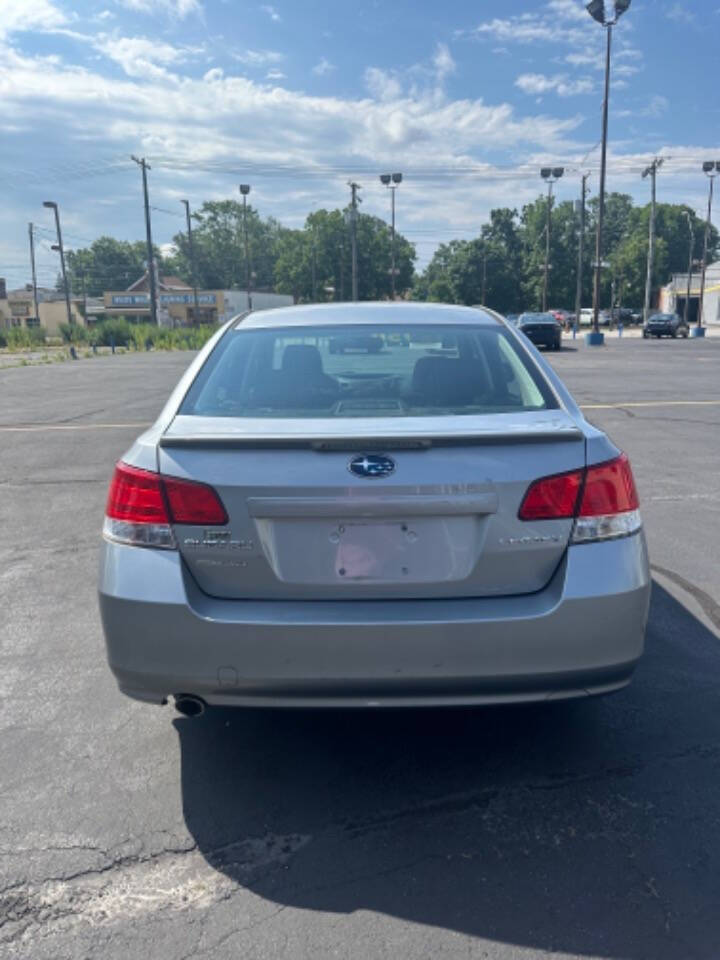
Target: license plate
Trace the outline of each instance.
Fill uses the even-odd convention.
[[[353,522],[339,524],[332,529],[329,538],[331,543],[335,544],[335,570],[338,577],[347,579],[398,580],[411,575],[413,560],[413,554],[417,554],[419,535],[413,524],[392,522],[384,523],[364,523]]]

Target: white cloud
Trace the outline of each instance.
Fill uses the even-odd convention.
[[[684,23],[694,23],[696,19],[695,13],[690,10],[682,3],[676,2],[665,12],[665,16],[672,21]]]
[[[68,17],[50,0],[0,0],[0,38],[13,32],[30,31],[49,31],[63,26],[68,23]]]
[[[655,95],[645,107],[637,109],[624,109],[618,111],[618,116],[623,117],[647,117],[656,119],[662,117],[669,110],[670,103],[668,99],[661,95]]]
[[[320,76],[323,76],[334,71],[337,67],[324,57],[319,61],[312,69],[313,74]]]
[[[279,70],[275,69],[268,71],[265,78],[267,80],[274,81],[278,81],[286,79],[286,74]]]
[[[259,8],[268,15],[272,21],[276,22],[280,22],[282,18],[273,5],[264,4]]]
[[[277,51],[265,50],[253,50],[249,49],[241,53],[232,54],[234,59],[248,66],[257,67],[262,67],[281,62],[284,58],[283,54]]]
[[[514,85],[527,94],[534,95],[541,95],[546,93],[553,92],[562,97],[591,93],[594,89],[594,83],[590,78],[568,79],[567,75],[561,74],[550,76],[534,73],[526,73],[517,77]]]
[[[163,15],[181,20],[193,14],[202,15],[203,8],[199,0],[114,0],[121,6],[134,11],[154,15]]]
[[[376,67],[370,67],[365,70],[364,79],[366,88],[373,98],[383,101],[396,100],[402,95],[402,86],[396,74]]]
[[[456,65],[446,44],[442,43],[438,43],[433,59],[433,65],[435,69],[438,82],[441,84],[447,76],[455,72]]]
[[[183,63],[192,51],[188,48],[174,47],[168,43],[143,37],[123,37],[101,35],[93,40],[93,46],[110,59],[119,64],[129,77],[160,79],[168,76],[166,69],[168,65]]]

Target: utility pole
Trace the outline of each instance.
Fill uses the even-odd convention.
[[[61,265],[61,269],[66,306],[67,324],[72,324],[73,320],[70,302],[70,291],[67,276],[65,263],[64,250],[60,225],[59,212],[57,203],[53,201],[44,201],[42,206],[53,209],[55,218],[57,241],[57,246],[53,245],[53,249],[57,249],[60,255]]]
[[[582,295],[584,264],[584,245],[585,223],[587,188],[587,181],[590,174],[583,174],[582,179],[580,209],[580,224],[578,242],[578,259],[575,310],[575,327],[579,327],[582,305]]]
[[[663,162],[663,158],[655,158],[651,164],[643,171],[642,178],[651,177],[651,206],[649,224],[649,238],[646,279],[643,316],[644,323],[647,324],[649,315],[655,252],[655,228],[656,206],[656,180],[657,172]]]
[[[345,276],[344,267],[344,259],[345,243],[341,238],[340,245],[340,259],[339,263],[340,271],[340,282],[339,299],[342,303],[345,299],[345,293],[344,280]]]
[[[550,266],[551,232],[552,187],[555,182],[563,176],[564,172],[564,168],[542,168],[540,172],[543,179],[547,181],[548,185],[546,226],[546,242],[543,281],[542,308],[543,313],[547,311],[547,303],[549,272]]]
[[[316,267],[316,253],[315,230],[313,229],[311,233],[311,274],[312,296],[312,302],[317,303]]]
[[[351,241],[352,294],[351,298],[354,302],[358,300],[358,272],[357,249],[357,233],[358,201],[357,192],[360,187],[360,185],[353,181],[349,183],[351,191],[350,227]]]
[[[186,200],[179,201],[185,206],[188,238],[188,244],[193,287],[194,305],[194,324],[199,323],[199,308],[196,271],[193,242],[189,202]]]
[[[85,322],[85,326],[87,327],[87,303],[86,280],[84,271],[80,276],[81,282],[81,286],[83,301],[83,314]]]
[[[32,278],[33,296],[35,316],[38,323],[40,322],[37,292],[36,269],[34,249],[34,230],[32,222],[28,224],[29,230],[29,238]]]
[[[131,159],[141,167],[144,199],[144,208],[146,228],[147,257],[148,261],[148,274],[150,293],[150,313],[152,325],[157,326],[158,321],[157,312],[157,292],[155,276],[155,265],[152,239],[147,177],[147,170],[152,169],[144,158],[140,159],[132,155]]]
[[[486,303],[487,268],[487,249],[485,241],[482,241],[482,276],[481,299],[481,303],[484,307]]]
[[[244,243],[246,270],[247,309],[252,312],[252,306],[251,283],[252,279],[249,254],[249,242],[247,226],[247,196],[252,188],[247,184],[241,184],[239,188],[243,199],[243,221]]]
[[[709,235],[712,213],[714,178],[720,171],[720,161],[705,161],[702,166],[703,171],[708,177],[710,182],[709,187],[708,208],[704,234],[702,267],[700,295],[697,319],[697,336],[704,336],[703,326],[704,314],[704,301]]]
[[[688,271],[686,297],[684,311],[684,323],[688,326],[689,318],[689,307],[691,292],[692,269],[695,237],[694,236],[693,222],[690,214],[686,209],[685,214],[687,219],[689,231],[689,250]]]

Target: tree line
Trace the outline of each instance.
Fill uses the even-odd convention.
[[[519,209],[495,208],[476,238],[440,244],[424,271],[415,272],[416,249],[399,231],[395,235],[396,291],[401,297],[466,304],[484,303],[506,314],[541,307],[547,221],[547,199],[541,196]],[[319,210],[309,214],[302,228],[290,229],[247,205],[248,246],[253,288],[291,294],[299,303],[351,299],[351,248],[347,209]],[[634,206],[631,196],[613,192],[606,198],[601,304],[641,305],[644,297],[650,206]],[[207,201],[192,215],[196,284],[203,289],[244,289],[246,281],[243,206],[235,200]],[[119,241],[104,235],[87,248],[69,251],[66,258],[73,292],[97,296],[110,289],[123,290],[144,273],[146,255],[145,243]],[[691,228],[695,259],[701,259],[705,224],[688,206],[658,203],[656,215],[657,238],[653,290],[667,282],[672,274],[687,271]],[[553,202],[548,300],[549,307],[575,307],[580,219],[575,203]],[[358,213],[357,220],[358,295],[361,300],[387,299],[391,294],[391,237],[389,225],[379,217]],[[176,275],[191,285],[193,274],[186,232],[174,235],[171,255],[156,254],[161,273]],[[597,199],[589,201],[586,213],[582,306],[591,305]],[[718,230],[710,227],[709,260],[717,258],[720,248]]]

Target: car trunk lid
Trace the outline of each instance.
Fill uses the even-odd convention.
[[[223,527],[176,526],[175,532],[183,558],[202,590],[213,596],[240,599],[323,599],[471,597],[529,593],[543,588],[561,560],[571,532],[571,519],[520,522],[517,511],[529,484],[539,477],[585,466],[584,434],[564,410],[482,416],[356,420],[234,420],[230,418],[176,417],[159,444],[159,471],[213,485],[225,505],[230,521]],[[385,474],[373,474],[373,464],[389,460],[393,467]]]

